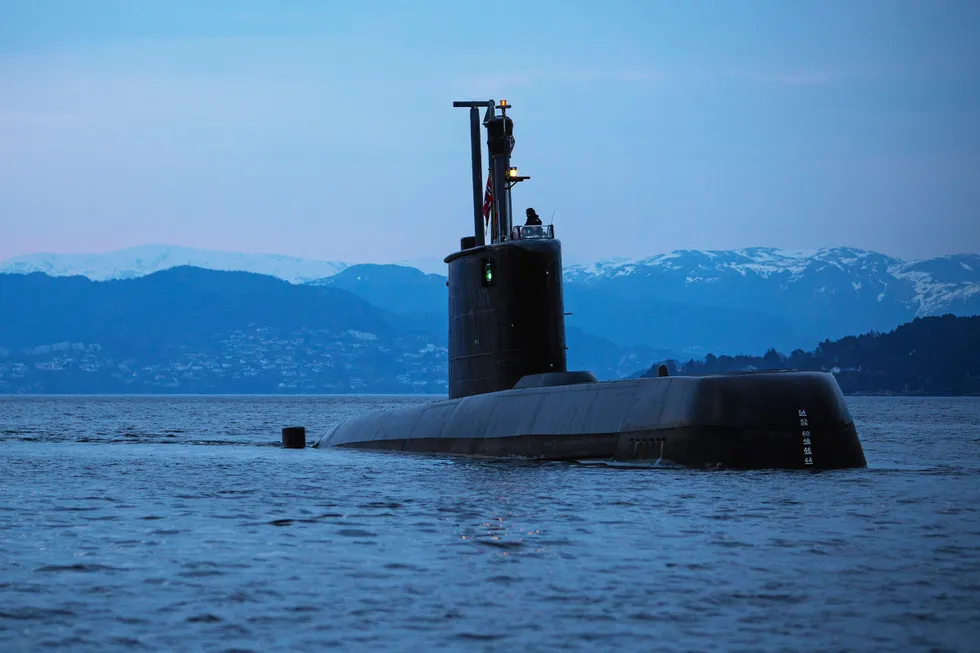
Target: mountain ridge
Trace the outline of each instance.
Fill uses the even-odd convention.
[[[888,282],[880,276],[889,276],[910,282],[916,291],[914,296],[908,298],[899,290],[901,299],[917,306],[918,314],[924,315],[942,308],[952,300],[980,295],[980,254],[958,254],[908,261],[871,251],[844,247],[807,250],[784,250],[776,248],[755,247],[735,250],[678,250],[641,259],[617,259],[568,266],[565,271],[565,280],[584,282],[630,276],[648,276],[654,270],[685,273],[684,281],[686,286],[717,283],[726,272],[746,277],[752,274],[765,279],[782,276],[785,283],[797,283],[809,272],[822,272],[829,268],[852,274],[866,270],[868,279],[879,283],[874,286],[877,301],[883,301],[888,293]],[[861,280],[852,281],[852,288],[857,292],[866,286]],[[934,280],[936,273],[946,277],[939,281]]]
[[[388,309],[343,288],[310,284],[292,284],[272,276],[180,266],[133,279],[94,281],[82,276],[54,277],[42,273],[0,275],[0,328],[0,393],[347,393],[351,392],[444,394],[447,390],[448,354],[445,316],[413,317],[410,303]],[[593,370],[601,379],[621,378],[671,352],[651,347],[621,348],[604,338],[569,329],[570,359]],[[436,277],[435,290],[446,293],[445,283]],[[410,269],[407,276],[426,276]]]
[[[734,250],[682,250],[640,259],[617,258],[564,267],[566,324],[625,347],[657,347],[688,355],[749,353],[775,347],[785,350],[809,347],[822,340],[875,330],[887,330],[918,317],[947,313],[966,316],[980,314],[980,254],[959,254],[908,262],[871,251],[845,247],[798,250],[759,247]],[[403,319],[444,331],[446,306],[445,274],[432,274],[401,264],[310,263],[304,259],[248,257],[252,259],[221,258],[215,265],[226,267],[251,267],[294,283],[340,287],[401,314]],[[139,259],[146,269],[165,266],[188,253],[157,252]],[[12,267],[21,274],[33,265],[53,267],[57,261],[34,262],[21,260],[0,264],[0,271]],[[132,277],[139,270],[128,263],[117,274]],[[95,270],[104,277],[112,270],[104,265]],[[71,272],[73,264],[46,273]],[[610,312],[617,314],[617,320],[606,319]]]
[[[230,252],[164,244],[144,244],[101,253],[38,253],[15,256],[0,261],[0,273],[44,272],[52,276],[85,276],[94,280],[130,278],[182,265],[219,270],[253,272],[275,276],[294,283],[304,283],[332,276],[352,265],[360,264],[393,265],[415,268],[426,274],[439,274],[446,270],[441,257],[426,257],[387,262],[351,262],[314,259],[278,254]],[[741,275],[751,270],[763,276],[776,271],[791,270],[808,260],[833,264],[835,255],[845,263],[869,256],[885,261],[896,271],[911,274],[921,270],[922,266],[948,261],[959,264],[965,272],[978,273],[974,279],[980,279],[980,253],[951,254],[927,258],[906,260],[869,250],[842,246],[830,248],[792,249],[757,246],[727,250],[702,250],[682,249],[641,258],[617,257],[599,259],[593,262],[566,264],[564,270],[566,279],[577,280],[613,272],[618,275],[631,274],[636,267],[651,267],[687,256],[700,256],[709,260],[742,258]],[[264,271],[246,266],[269,268]]]
[[[0,314],[14,319],[0,320],[0,393],[256,394],[347,393],[445,394],[448,357],[445,332],[405,319],[412,307],[406,304],[397,311],[378,306],[343,288],[290,283],[265,275],[181,267],[134,279],[96,282],[83,277],[52,277],[45,274],[0,274]],[[624,348],[570,324],[567,329],[570,369],[591,369],[607,379],[633,377],[659,359],[688,374],[742,372],[770,368],[817,369],[834,373],[846,393],[928,394],[980,394],[980,360],[975,343],[980,335],[980,317],[945,316],[917,318],[890,331],[823,340],[812,347],[785,355],[772,348],[763,356],[708,356],[679,365],[680,356],[650,347]],[[350,269],[351,280],[365,272]],[[372,271],[380,275],[387,269],[381,265]]]
[[[223,271],[251,272],[275,277],[294,283],[302,283],[331,276],[348,267],[348,263],[336,261],[320,261],[285,255],[230,252],[161,244],[145,244],[98,254],[84,253],[73,254],[41,253],[13,257],[0,262],[0,273],[28,274],[34,272],[42,272],[52,276],[83,276],[94,281],[103,281],[136,278],[176,267],[187,266]]]

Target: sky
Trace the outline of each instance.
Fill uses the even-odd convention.
[[[973,0],[615,1],[265,1],[0,0],[0,259],[37,252],[102,252],[149,243],[359,262],[446,256],[473,227],[468,116],[453,100],[509,100],[516,142],[512,163],[531,178],[512,191],[517,216],[529,205],[554,225],[568,261],[647,256],[679,249],[860,247],[907,259],[980,251],[980,3]]]

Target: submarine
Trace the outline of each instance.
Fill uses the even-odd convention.
[[[589,462],[638,463],[706,469],[837,469],[866,467],[865,455],[852,418],[835,377],[830,373],[791,370],[737,373],[708,376],[669,376],[662,365],[657,377],[599,381],[591,371],[567,370],[562,275],[562,248],[552,224],[543,225],[531,208],[525,225],[514,225],[511,192],[515,185],[528,179],[510,164],[515,142],[510,103],[491,101],[454,101],[453,107],[469,109],[473,195],[473,233],[461,238],[460,249],[443,259],[448,267],[448,398],[416,406],[372,412],[348,418],[333,427],[312,445],[316,448],[340,447],[424,454]],[[481,122],[486,131],[488,180],[484,189]]]

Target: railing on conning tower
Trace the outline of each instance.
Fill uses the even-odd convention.
[[[554,239],[554,225],[525,225],[513,227],[511,234],[511,240],[553,239]]]

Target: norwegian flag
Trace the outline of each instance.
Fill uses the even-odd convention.
[[[486,223],[489,224],[489,218],[493,200],[492,187],[492,176],[488,175],[482,211]]]

